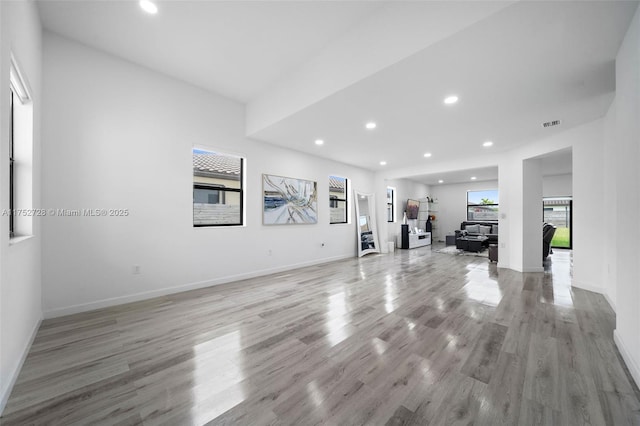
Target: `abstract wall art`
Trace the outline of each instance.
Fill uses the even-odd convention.
[[[263,174],[263,225],[269,225],[292,224],[313,224],[317,223],[317,182],[308,180]]]

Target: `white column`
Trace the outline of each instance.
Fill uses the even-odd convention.
[[[516,237],[517,233],[517,224],[521,217],[521,212],[519,208],[519,195],[518,186],[521,181],[518,177],[521,176],[518,165],[520,162],[506,155],[499,165],[499,254],[498,267],[502,268],[517,269],[512,263],[519,257],[518,241]]]
[[[527,159],[522,162],[522,254],[522,272],[543,272],[542,259],[542,231],[543,227],[542,184],[542,176],[540,160],[536,159]]]
[[[499,165],[500,214],[499,221],[499,258],[498,267],[511,269],[522,272],[542,272],[542,175],[539,160],[531,159],[524,160],[515,156],[506,155]]]

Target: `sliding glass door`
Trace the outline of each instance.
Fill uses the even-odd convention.
[[[556,226],[556,231],[550,245],[555,248],[572,248],[572,232],[571,228],[572,220],[572,199],[568,197],[543,198],[543,222],[552,224]]]

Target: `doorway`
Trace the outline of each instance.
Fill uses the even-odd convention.
[[[572,197],[551,197],[543,199],[543,222],[552,224],[556,226],[556,231],[551,242],[551,248],[559,248],[572,249]]]

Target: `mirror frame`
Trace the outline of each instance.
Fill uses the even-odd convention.
[[[381,253],[380,248],[376,223],[376,214],[375,193],[366,193],[354,190],[356,218],[357,243],[358,251],[358,258],[370,253]],[[369,226],[372,233],[374,245],[375,248],[363,250],[361,240],[362,236],[359,218],[360,218],[360,210],[359,205],[362,196],[367,198],[369,214]]]

